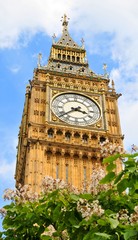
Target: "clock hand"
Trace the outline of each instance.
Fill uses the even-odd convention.
[[[60,115],[58,116],[61,117],[73,111],[78,111],[76,109],[78,108],[71,107],[71,110]]]
[[[88,114],[84,111],[80,110],[81,107],[79,106],[75,108],[73,107],[72,106],[70,111],[69,109],[69,111],[64,113],[59,116],[60,117],[61,117],[73,111],[77,111],[83,113],[84,114]]]
[[[79,112],[84,113],[82,114],[87,114],[87,112],[86,111],[76,110]]]
[[[82,111],[80,106],[79,106],[74,110],[80,112],[84,114],[87,114],[86,111]]]
[[[80,112],[84,114],[88,114],[84,111],[80,110],[82,108],[79,106],[75,108],[74,107],[74,111],[76,111]]]

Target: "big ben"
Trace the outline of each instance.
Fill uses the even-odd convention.
[[[16,186],[27,184],[35,191],[39,192],[42,180],[45,176],[62,179],[66,182],[71,184],[80,189],[82,187],[82,183],[90,181],[93,169],[98,169],[103,167],[102,162],[103,158],[100,151],[100,143],[108,139],[110,143],[122,144],[122,138],[117,100],[120,95],[116,93],[114,86],[114,82],[110,80],[107,74],[99,75],[93,72],[89,67],[86,56],[83,39],[81,47],[71,38],[68,29],[68,20],[66,15],[64,15],[62,23],[63,30],[60,38],[57,42],[54,36],[47,66],[42,66],[39,58],[37,69],[35,67],[33,77],[30,83],[26,88],[25,101],[21,123],[19,134],[17,159],[16,170]],[[118,162],[118,171],[121,167]]]

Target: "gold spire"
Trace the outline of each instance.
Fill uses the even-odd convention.
[[[68,25],[68,21],[69,19],[65,13],[64,16],[62,16],[61,22],[62,20],[62,25],[67,27]]]

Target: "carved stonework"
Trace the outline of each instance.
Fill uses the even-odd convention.
[[[63,31],[60,39],[56,43],[56,38],[52,46],[47,66],[41,66],[40,60],[38,66],[34,71],[34,75],[26,94],[24,107],[19,134],[16,174],[16,186],[20,183],[24,184],[28,184],[36,191],[40,192],[40,187],[42,179],[46,175],[54,178],[58,177],[71,184],[81,189],[82,182],[90,180],[93,169],[98,169],[102,167],[101,161],[102,157],[100,151],[100,144],[108,139],[117,144],[121,144],[123,139],[121,131],[118,109],[117,99],[119,95],[109,87],[109,79],[104,75],[99,75],[90,70],[86,57],[86,51],[84,47],[78,45],[70,36],[68,30],[68,25],[66,19],[63,20]],[[57,96],[61,97],[60,101],[54,107],[59,110],[57,112],[53,109],[52,102]],[[62,94],[67,94],[68,98],[62,98]],[[120,169],[119,163],[117,168]]]

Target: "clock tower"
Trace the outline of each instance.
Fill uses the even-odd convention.
[[[81,47],[71,38],[68,29],[68,22],[67,17],[65,14],[62,21],[63,31],[60,39],[56,41],[53,35],[53,41],[47,66],[41,66],[41,53],[39,56],[38,65],[34,72],[33,78],[30,83],[26,88],[25,101],[19,134],[18,148],[16,170],[16,185],[21,184],[27,184],[31,186],[33,190],[39,192],[42,180],[46,176],[50,176],[61,179],[79,188],[82,188],[82,183],[89,182],[94,169],[102,168],[102,157],[100,149],[100,143],[108,139],[110,143],[122,144],[122,137],[119,117],[117,100],[120,95],[116,93],[113,80],[110,84],[110,80],[106,74],[102,75],[98,75],[91,70],[86,59],[86,52],[83,39]],[[118,162],[118,170],[122,167]]]

